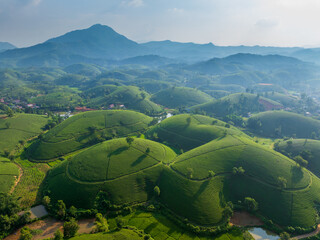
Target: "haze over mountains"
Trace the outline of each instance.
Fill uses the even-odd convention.
[[[316,48],[312,49],[279,47],[267,47],[255,46],[251,47],[245,46],[234,46],[226,47],[216,46],[211,43],[207,44],[183,43],[168,41],[156,41],[140,44],[129,39],[124,36],[119,34],[109,27],[103,25],[97,24],[87,29],[73,31],[39,44],[30,47],[13,49],[14,45],[0,43],[0,51],[3,49],[12,49],[0,53],[0,62],[2,66],[13,67],[42,66],[52,67],[61,66],[65,66],[77,63],[94,63],[102,65],[114,64],[118,65],[129,64],[134,61],[127,58],[139,57],[139,61],[144,63],[148,62],[152,59],[152,65],[162,65],[174,63],[194,63],[214,58],[221,58],[238,53],[246,53],[266,55],[271,54],[276,54],[298,58],[304,61],[319,62],[320,49]]]

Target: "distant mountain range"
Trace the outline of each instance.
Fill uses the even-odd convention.
[[[139,44],[115,32],[112,28],[98,24],[86,29],[73,31],[66,34],[37,45],[25,48],[16,48],[8,43],[0,43],[0,65],[10,67],[45,66],[49,67],[64,66],[81,63],[91,63],[103,65],[116,64],[114,65],[131,64],[148,64],[152,66],[156,66],[178,62],[193,63],[208,60],[214,58],[220,58],[239,53],[246,53],[266,55],[271,54],[276,54],[298,58],[304,61],[307,61],[320,63],[320,48],[306,49],[300,48],[267,47],[255,46],[251,47],[245,46],[234,46],[226,47],[216,46],[211,43],[207,44],[183,43],[168,41],[156,41]]]
[[[0,52],[4,52],[3,51],[16,48],[15,46],[7,42],[0,42]]]

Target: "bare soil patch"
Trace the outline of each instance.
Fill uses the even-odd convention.
[[[230,224],[238,226],[259,226],[263,225],[263,222],[257,217],[253,215],[252,215],[245,211],[240,211],[238,212],[234,212],[234,213],[230,220]]]
[[[32,240],[38,240],[42,239],[53,238],[55,233],[57,229],[60,229],[63,233],[63,222],[52,218],[46,218],[48,219],[41,220],[33,223],[26,226],[34,230],[39,230],[43,231],[39,234],[34,236]],[[83,219],[78,221],[80,228],[78,232],[78,234],[90,233],[94,227],[94,223],[95,219]],[[21,228],[14,233],[4,239],[5,240],[18,240],[20,236],[20,232]]]

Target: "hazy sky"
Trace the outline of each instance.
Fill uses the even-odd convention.
[[[320,0],[0,0],[0,41],[8,41],[20,47],[39,43],[72,30],[86,28],[97,23],[108,25],[118,32],[135,41],[142,42],[153,40],[171,40],[175,41],[205,43],[211,42],[217,45],[250,45],[285,46],[320,46]]]

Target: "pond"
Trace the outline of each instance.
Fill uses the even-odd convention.
[[[251,228],[250,230],[249,228],[249,233],[252,235],[255,240],[276,240],[280,239],[280,237],[274,233],[263,229],[261,228]]]

